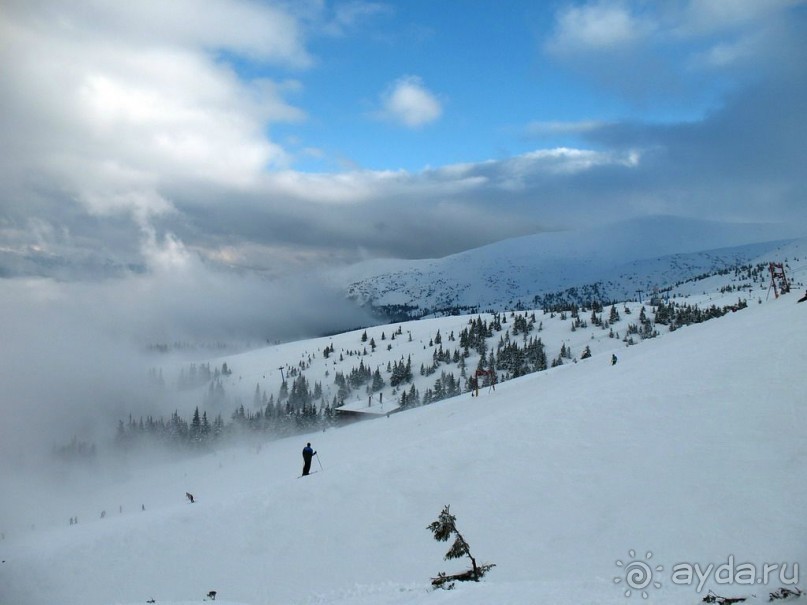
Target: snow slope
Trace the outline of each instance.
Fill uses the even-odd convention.
[[[647,291],[704,273],[748,262],[764,254],[776,254],[777,249],[788,242],[770,225],[733,225],[668,217],[651,217],[583,230],[542,233],[508,240],[439,259],[413,260],[374,260],[333,272],[332,279],[337,284],[344,285],[347,294],[361,304],[378,308],[407,304],[431,312],[457,307],[483,310],[513,308],[519,303],[531,308],[535,297],[589,284],[598,284],[600,299],[623,300],[635,297],[637,288]]]
[[[129,465],[110,482],[73,475],[51,485],[51,499],[37,503],[43,517],[61,510],[61,526],[13,527],[3,518],[5,537],[0,544],[0,604],[106,605],[143,603],[152,598],[163,605],[199,603],[211,589],[218,591],[217,603],[247,605],[324,603],[342,605],[424,604],[623,603],[643,600],[638,589],[626,598],[625,564],[650,552],[658,587],[648,585],[649,603],[699,603],[708,588],[724,596],[752,596],[750,602],[766,602],[768,592],[783,585],[778,578],[766,585],[716,584],[713,577],[701,587],[673,583],[670,570],[678,563],[721,565],[732,556],[743,563],[790,563],[785,580],[793,576],[792,563],[807,564],[805,507],[807,503],[804,378],[807,307],[793,294],[752,303],[746,310],[621,349],[615,367],[604,350],[585,360],[510,381],[476,399],[467,395],[376,420],[253,446],[235,447],[191,459]],[[482,583],[458,586],[455,591],[431,591],[428,579],[440,571],[461,571],[465,562],[441,560],[448,546],[434,541],[426,527],[448,503],[477,560],[497,564]],[[324,470],[299,480],[300,448],[311,440]],[[197,496],[193,505],[184,498],[186,490]],[[79,514],[78,525],[66,524],[72,514]]]
[[[334,377],[337,372],[347,375],[361,363],[373,370],[380,368],[387,384],[373,399],[371,408],[364,388],[355,390],[345,402],[350,408],[378,414],[388,413],[401,395],[389,385],[389,376],[385,371],[388,364],[411,358],[415,385],[421,394],[434,384],[436,376],[420,376],[419,369],[432,363],[433,355],[440,347],[432,344],[439,330],[442,337],[442,348],[451,351],[459,348],[459,334],[468,326],[469,316],[450,316],[373,327],[332,336],[282,344],[207,360],[213,368],[226,363],[234,372],[220,380],[228,402],[214,406],[201,406],[208,388],[207,383],[195,389],[171,390],[165,395],[164,414],[177,410],[188,419],[198,405],[211,419],[219,412],[228,418],[239,402],[256,412],[260,407],[254,404],[256,387],[262,395],[277,395],[283,378],[293,382],[292,372],[301,366],[309,384],[321,383],[325,401],[331,402],[337,393]],[[676,263],[658,264],[651,261],[640,262],[646,275],[654,275],[656,283],[673,284],[680,276],[705,275],[678,283],[669,293],[673,300],[705,307],[731,305],[742,299],[752,302],[772,298],[767,270],[753,277],[744,272],[712,275],[707,272],[713,265],[710,254],[702,253],[706,263],[701,272],[694,270],[692,263],[678,268]],[[609,353],[625,347],[623,340],[629,325],[636,324],[642,303],[626,303],[617,307],[632,309],[632,316],[622,312],[620,320],[605,330],[589,324],[585,329],[571,330],[571,318],[537,312],[536,327],[531,336],[540,337],[550,359],[557,358],[564,345],[571,353],[570,358],[579,359],[585,347],[589,347],[593,355]],[[807,239],[778,246],[773,251],[752,258],[749,264],[766,266],[770,262],[788,262],[788,274],[798,292],[807,282]],[[187,369],[187,359],[178,365],[157,360],[169,384],[176,383],[179,372]],[[466,364],[470,376],[477,364],[478,355],[472,350]],[[443,364],[435,375],[445,370],[461,378],[456,364]],[[502,314],[504,331],[513,326],[513,312]],[[322,349],[333,345],[334,353],[326,360]],[[495,333],[488,343],[493,349],[502,333]],[[494,316],[485,313],[477,315],[488,321]],[[373,340],[377,346],[375,352],[370,345]],[[611,329],[619,337],[611,339]],[[663,326],[658,329],[663,334],[667,331]],[[400,327],[401,335],[394,337]]]

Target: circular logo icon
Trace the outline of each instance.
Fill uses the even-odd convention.
[[[647,551],[643,559],[637,558],[635,549],[628,550],[629,561],[616,560],[615,565],[623,570],[623,574],[619,576],[614,577],[614,584],[625,584],[624,596],[629,597],[636,591],[641,593],[642,598],[647,599],[649,595],[647,590],[652,586],[653,588],[660,589],[662,585],[660,581],[654,579],[654,572],[659,572],[663,571],[663,566],[659,565],[653,566],[650,561],[653,556],[653,552]]]

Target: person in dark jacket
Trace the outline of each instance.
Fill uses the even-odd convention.
[[[308,475],[310,471],[311,463],[313,457],[317,452],[313,450],[310,443],[306,443],[308,444],[302,449],[302,454],[304,461],[304,465],[302,475]]]

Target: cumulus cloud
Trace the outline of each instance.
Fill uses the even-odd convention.
[[[381,118],[412,128],[416,128],[435,121],[442,115],[443,107],[438,97],[426,88],[421,78],[412,75],[399,78],[384,91],[381,96],[381,108],[378,114]]]
[[[215,186],[222,193],[258,188],[267,170],[282,170],[290,164],[287,152],[267,136],[268,124],[305,120],[305,113],[285,100],[301,88],[295,79],[240,78],[233,61],[265,63],[299,71],[311,64],[296,17],[276,7],[242,0],[213,0],[201,9],[194,0],[179,0],[169,6],[148,0],[120,6],[81,0],[73,3],[11,1],[0,6],[0,91],[4,110],[0,115],[0,233],[5,244],[0,251],[0,274],[51,275],[63,278],[119,275],[134,270],[144,271],[154,260],[150,247],[161,220],[164,225],[177,215],[177,201],[190,199],[184,192]]]
[[[688,0],[684,2],[650,4],[633,0],[593,0],[579,5],[561,5],[556,12],[553,27],[542,46],[546,53],[584,73],[602,85],[638,100],[653,98],[658,102],[666,95],[679,95],[686,86],[698,86],[694,73],[701,72],[704,77],[717,77],[727,68],[754,66],[754,72],[763,65],[773,69],[788,47],[795,45],[792,28],[787,25],[787,11],[798,3],[791,0],[721,2],[717,0]],[[695,91],[689,87],[685,92],[690,95]]]
[[[563,3],[556,11],[553,26],[541,46],[546,55],[577,72],[596,84],[599,89],[618,94],[639,105],[680,94],[684,79],[675,71],[676,61],[670,61],[655,45],[664,34],[663,24],[657,11],[629,0],[597,0],[580,4]]]
[[[52,180],[90,213],[132,212],[143,218],[145,212],[166,212],[172,203],[161,191],[167,181],[202,180],[237,187],[249,186],[263,169],[287,165],[286,151],[266,137],[266,123],[304,119],[304,113],[285,101],[284,96],[296,83],[241,80],[227,64],[216,60],[216,52],[238,53],[256,60],[304,67],[309,61],[293,19],[276,9],[236,0],[216,0],[200,11],[194,2],[181,0],[167,10],[161,2],[138,2],[124,7],[86,2],[69,4],[6,2],[0,10],[0,32],[5,44],[2,52],[4,112],[0,124],[5,135],[0,143],[4,175],[18,183],[20,174],[35,174],[40,181]]]
[[[629,7],[622,2],[601,1],[578,6],[563,6],[556,15],[556,28],[546,45],[549,50],[556,53],[597,52],[604,50],[625,49],[653,33],[654,27],[653,23],[632,13]]]

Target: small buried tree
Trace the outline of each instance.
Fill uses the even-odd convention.
[[[445,556],[445,560],[456,559],[466,556],[471,560],[472,568],[460,574],[448,575],[444,572],[440,572],[436,578],[432,578],[431,583],[434,588],[442,587],[448,589],[454,588],[454,581],[477,581],[496,564],[486,564],[478,565],[471,553],[467,542],[456,528],[456,517],[449,512],[449,506],[445,506],[436,521],[430,524],[428,528],[434,535],[435,540],[443,542],[448,541],[451,536],[455,536],[454,542]]]

